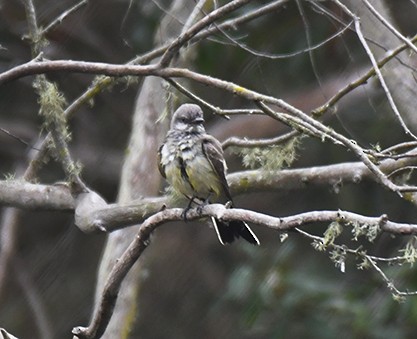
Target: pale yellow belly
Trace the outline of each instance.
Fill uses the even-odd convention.
[[[187,175],[182,174],[180,169],[179,164],[175,164],[175,161],[167,165],[165,169],[167,179],[175,190],[189,197],[196,197],[204,199],[211,198],[215,199],[221,195],[222,187],[219,179],[213,170],[209,162],[205,159],[204,155],[200,155],[192,159],[188,159],[185,162],[185,171]]]

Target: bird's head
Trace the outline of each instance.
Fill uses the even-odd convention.
[[[201,108],[197,105],[193,104],[182,104],[176,111],[173,116],[171,123],[171,128],[172,130],[192,132],[205,132],[204,125],[203,126],[204,121],[203,112]]]

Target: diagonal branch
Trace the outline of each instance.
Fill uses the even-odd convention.
[[[401,40],[411,49],[416,53],[417,53],[417,47],[407,38],[403,35],[388,21],[382,16],[368,0],[362,0],[365,4],[368,9],[374,14],[376,18],[392,32],[395,36]]]
[[[219,8],[213,11],[204,17],[192,26],[187,30],[178,36],[170,45],[166,50],[159,63],[160,67],[164,67],[168,66],[174,56],[178,52],[180,48],[194,37],[197,33],[201,31],[212,23],[219,18],[223,17],[227,14],[234,11],[239,8],[251,1],[249,0],[234,0]]]
[[[313,114],[318,117],[324,114],[328,109],[336,104],[339,100],[352,91],[362,85],[366,84],[367,81],[377,73],[374,67],[371,67],[367,72],[350,83],[340,90],[331,98],[324,104],[313,111]],[[379,69],[383,67],[391,60],[404,50],[408,48],[408,44],[402,44],[395,49],[387,52],[385,56],[376,63]],[[413,43],[417,42],[417,34],[409,42]]]
[[[334,0],[347,14],[353,18],[357,35],[368,56],[369,60],[370,60],[381,85],[384,91],[390,105],[397,119],[407,135],[408,135],[415,140],[417,140],[417,136],[414,135],[405,123],[395,103],[391,93],[385,81],[376,59],[371,50],[366,40],[363,35],[360,22],[360,18],[353,13],[344,5],[338,0]]]
[[[81,0],[81,1],[62,13],[56,18],[48,25],[40,31],[40,35],[44,36],[52,30],[59,25],[70,15],[74,13],[82,7],[82,6],[87,5],[88,1],[89,0]]]
[[[374,174],[381,184],[392,191],[401,195],[401,192],[410,191],[414,191],[415,187],[403,186],[399,186],[390,181],[369,158],[361,147],[351,140],[331,129],[283,100],[268,96],[227,81],[194,72],[188,69],[170,67],[162,69],[156,66],[118,65],[101,63],[66,61],[52,61],[48,62],[30,63],[24,65],[18,66],[0,75],[0,82],[21,76],[24,74],[28,75],[28,71],[35,73],[41,73],[51,71],[75,71],[87,73],[105,74],[114,76],[131,75],[156,75],[164,78],[175,77],[181,77],[186,78],[214,87],[227,91],[251,101],[258,102],[263,108],[265,112],[269,112],[273,115],[275,114],[265,103],[275,105],[287,111],[310,126],[314,135],[314,131],[319,131],[322,139],[330,138],[331,140],[335,140],[353,152]]]

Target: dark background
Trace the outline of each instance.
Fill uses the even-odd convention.
[[[403,303],[395,302],[380,277],[371,271],[357,270],[358,261],[350,257],[346,263],[346,273],[341,273],[329,259],[329,254],[315,251],[308,240],[292,233],[284,243],[280,242],[279,233],[259,226],[253,226],[263,245],[258,249],[240,242],[226,247],[219,246],[214,231],[200,224],[167,224],[158,229],[143,259],[147,261],[138,303],[139,316],[133,337],[152,338],[349,338],[411,338],[417,328],[417,298],[410,297]],[[69,338],[72,327],[87,324],[92,311],[96,273],[105,236],[82,234],[73,224],[73,214],[45,211],[24,211],[20,222],[15,258],[0,296],[0,325],[19,338],[40,338],[39,321],[33,314],[41,315],[55,338]],[[270,60],[253,56],[235,46],[208,41],[199,43],[193,68],[202,73],[228,80],[285,100],[307,112],[321,104],[359,70],[369,65],[355,34],[349,32],[313,52],[322,88],[312,69],[308,53],[286,59]],[[152,48],[155,30],[164,13],[154,2],[112,1],[90,0],[88,5],[69,17],[47,36],[49,44],[45,50],[45,58],[123,63]],[[120,172],[129,135],[135,98],[139,84],[120,84],[98,95],[91,106],[83,106],[69,123],[72,134],[71,149],[75,158],[83,164],[82,176],[87,184],[111,202],[116,200]],[[373,183],[365,182],[356,186],[336,187],[312,187],[302,190],[257,193],[236,198],[238,206],[279,216],[319,209],[342,209],[373,216],[387,213],[393,221],[414,223],[416,219],[416,208]],[[383,148],[404,140],[403,134],[378,86],[368,86],[342,102],[336,114],[329,114],[324,117],[326,123],[366,147],[379,143]],[[234,35],[256,50],[280,54],[307,48],[302,20],[295,4],[291,2],[280,10],[246,25]],[[42,121],[38,114],[37,98],[32,87],[32,76],[0,86],[0,126],[32,145],[42,131]],[[29,43],[22,38],[27,32],[25,12],[20,2],[2,1],[0,8],[0,72],[31,59]],[[222,140],[229,136],[271,137],[287,131],[285,127],[261,118],[238,118],[227,121],[206,112],[208,130]],[[338,146],[304,137],[292,168],[315,166],[356,160],[353,155]],[[0,131],[0,169],[3,179],[13,174],[17,166],[25,164],[28,146]],[[395,256],[409,238],[381,234],[372,245],[365,241],[354,244],[350,230],[346,229],[338,241],[356,248],[362,243],[374,255]],[[57,73],[47,77],[57,83],[69,103],[88,87],[94,77],[80,74]],[[409,1],[396,1],[392,9],[397,24],[405,35],[411,35],[417,30],[417,8]],[[305,4],[312,42],[321,41],[335,33],[335,26]],[[40,26],[45,25],[74,3],[70,1],[35,1]],[[242,100],[223,92],[192,84],[194,90],[207,100],[224,108],[241,107]],[[401,289],[417,289],[417,278],[413,267],[383,267]],[[51,160],[40,173],[39,182],[48,183],[64,180],[64,175],[57,164]],[[228,151],[230,171],[242,169],[239,158]],[[309,225],[306,229],[320,236],[328,225]],[[159,5],[169,8],[169,1],[160,1]]]

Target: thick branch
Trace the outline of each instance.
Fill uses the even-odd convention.
[[[25,209],[40,210],[50,210],[73,211],[75,207],[75,201],[71,195],[69,187],[63,184],[61,185],[52,185],[34,184],[23,181],[0,181],[0,205],[17,207]]]
[[[242,171],[230,174],[227,178],[233,195],[254,192],[301,189],[313,185],[327,185],[331,186],[352,183],[358,184],[363,180],[375,180],[375,178],[363,163],[357,162],[352,162],[333,165],[265,172],[261,170]],[[12,206],[27,209],[58,210],[67,211],[74,210],[76,205],[68,187],[64,185],[45,185],[28,183],[23,181],[0,181],[0,205]],[[129,224],[142,222],[145,217],[159,210],[170,201],[166,198],[146,198],[130,202],[128,205],[110,204],[104,208],[92,212],[85,221],[95,224],[97,219],[108,231],[125,226]],[[382,161],[379,167],[384,173],[388,174],[403,167],[416,164],[415,153],[409,152],[409,157],[396,160],[389,159]]]

